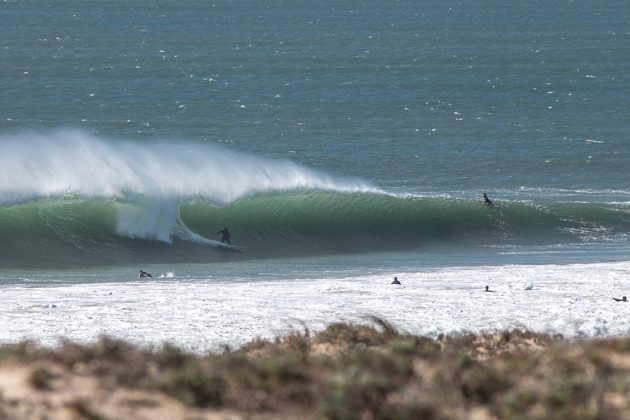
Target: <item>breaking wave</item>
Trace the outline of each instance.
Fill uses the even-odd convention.
[[[274,257],[412,249],[437,244],[491,245],[496,244],[535,244],[593,242],[627,242],[630,232],[630,206],[626,203],[569,203],[504,201],[491,208],[478,201],[438,197],[399,196],[386,193],[362,180],[337,177],[303,167],[289,161],[266,159],[213,146],[184,141],[137,143],[98,138],[79,131],[59,131],[51,134],[34,133],[0,137],[0,154],[5,162],[0,168],[0,264],[7,266],[64,266],[120,264],[154,261],[207,261],[213,259]],[[245,249],[242,254],[223,253],[216,232],[226,226],[230,228],[234,242]]]

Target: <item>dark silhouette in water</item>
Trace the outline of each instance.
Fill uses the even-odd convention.
[[[626,296],[623,296],[621,299],[617,298],[613,298],[615,301],[620,302],[627,302],[627,300]]]
[[[486,285],[485,288],[485,292],[495,292],[491,290],[490,290],[488,285]]]
[[[142,270],[140,270],[139,273],[138,278],[144,278],[151,277],[152,279],[152,275],[151,274],[146,272]]]
[[[224,228],[224,229],[217,232],[217,234],[222,234],[222,237],[220,241],[222,243],[227,242],[227,244],[231,245],[230,237],[231,237],[227,227]]]
[[[400,281],[396,278],[398,277],[394,277],[394,281],[391,284],[401,285]]]
[[[485,192],[483,195],[484,200],[484,204],[491,207],[495,205],[494,204],[487,196]]]

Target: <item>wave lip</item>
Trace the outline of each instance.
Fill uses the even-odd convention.
[[[116,140],[102,140],[79,130],[62,130],[48,134],[30,133],[0,136],[0,150],[5,162],[0,168],[0,204],[6,205],[35,199],[76,195],[86,198],[121,198],[134,196],[188,199],[200,197],[216,204],[226,204],[248,195],[266,191],[284,191],[299,188],[307,188],[340,191],[379,191],[374,186],[357,179],[341,179],[283,160],[266,159],[217,147],[188,142],[154,142],[142,144]]]

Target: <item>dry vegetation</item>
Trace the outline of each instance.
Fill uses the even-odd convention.
[[[168,344],[152,351],[105,337],[92,345],[65,344],[54,350],[39,348],[29,343],[0,347],[0,418],[97,419],[202,419],[206,418],[227,419],[254,418],[267,419],[320,418],[339,419],[429,419],[553,418],[600,419],[630,418],[630,338],[577,342],[570,342],[557,337],[520,331],[433,339],[402,334],[380,319],[370,325],[333,324],[319,333],[295,332],[272,342],[257,340],[235,351],[196,357]]]

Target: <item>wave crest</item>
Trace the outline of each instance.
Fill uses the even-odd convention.
[[[186,141],[156,141],[141,143],[99,138],[79,130],[60,130],[48,134],[30,133],[0,136],[0,150],[4,163],[0,168],[0,203],[5,205],[36,199],[77,195],[84,198],[129,198],[132,202],[135,196],[180,199],[202,198],[216,204],[225,204],[255,193],[270,191],[284,191],[299,188],[307,188],[349,192],[379,190],[362,180],[336,177],[307,168],[286,160],[266,159],[212,145],[207,145]]]

